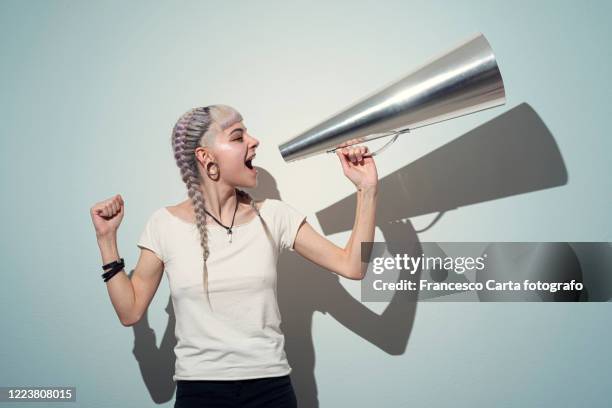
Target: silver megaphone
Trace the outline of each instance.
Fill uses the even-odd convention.
[[[280,152],[285,161],[289,162],[309,157],[324,152],[333,153],[337,148],[388,136],[394,137],[376,152],[368,155],[374,156],[396,140],[399,135],[417,128],[505,104],[505,92],[502,78],[493,51],[483,34],[479,34],[445,53],[389,86],[362,100],[279,146]]]

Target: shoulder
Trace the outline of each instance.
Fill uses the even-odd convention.
[[[166,215],[167,211],[168,211],[166,206],[162,206],[154,210],[151,215],[152,218],[160,218]]]
[[[258,203],[260,207],[260,208],[267,207],[276,207],[280,201],[280,200],[272,198],[265,198],[267,199],[260,200]]]
[[[162,206],[149,212],[147,218],[147,223],[150,223],[157,224],[165,220],[166,212],[167,212],[166,207]]]
[[[289,208],[293,208],[287,203],[279,199],[271,198],[266,198],[261,204],[261,208],[265,208],[271,211],[278,212],[288,211],[286,210]]]
[[[304,218],[304,215],[301,209],[282,200],[278,199],[266,199],[266,202],[263,207],[265,211],[275,217],[279,217],[283,219],[287,219]]]

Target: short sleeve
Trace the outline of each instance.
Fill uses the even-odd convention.
[[[307,217],[290,205],[278,199],[278,218],[280,226],[280,240],[281,248],[291,250],[289,251],[294,251],[293,247],[298,230],[302,223]]]
[[[165,258],[163,254],[158,227],[158,224],[156,214],[158,213],[154,213],[148,219],[137,243],[138,248],[145,248],[150,250],[154,252],[157,257],[163,262],[165,262]]]

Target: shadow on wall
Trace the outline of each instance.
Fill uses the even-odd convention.
[[[549,131],[529,105],[522,104],[380,180],[377,222],[386,242],[419,242],[417,232],[407,219],[418,215],[438,212],[440,216],[445,212],[462,206],[563,185],[567,182],[567,174],[559,151]],[[315,408],[319,406],[316,380],[314,376],[315,358],[312,328],[312,318],[315,311],[330,314],[341,324],[387,353],[398,356],[405,352],[415,316],[418,292],[398,291],[381,315],[376,314],[345,290],[337,275],[323,269],[292,252],[284,251],[278,260],[278,298],[283,320],[281,327],[286,337],[285,347],[292,370],[291,376],[301,408]],[[135,339],[134,353],[153,401],[163,403],[172,399],[175,389],[173,379],[175,357],[173,353],[175,320],[171,300],[167,305],[168,325],[158,348],[154,334],[147,321],[147,315],[133,327]],[[354,221],[356,198],[354,194],[316,213],[324,235],[328,235],[350,230]],[[271,198],[282,199],[273,176],[259,167],[258,187],[250,192],[256,199]],[[395,254],[398,249],[389,246],[388,251]],[[420,245],[414,245],[415,252],[420,252]],[[397,280],[408,278],[400,273]]]

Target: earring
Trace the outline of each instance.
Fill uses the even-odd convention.
[[[219,168],[218,164],[213,162],[214,163],[210,163],[208,168],[207,169],[207,173],[210,178],[216,180],[217,177],[218,179],[219,172]],[[211,174],[210,167],[214,166],[216,169],[216,170],[213,174],[212,172]]]

